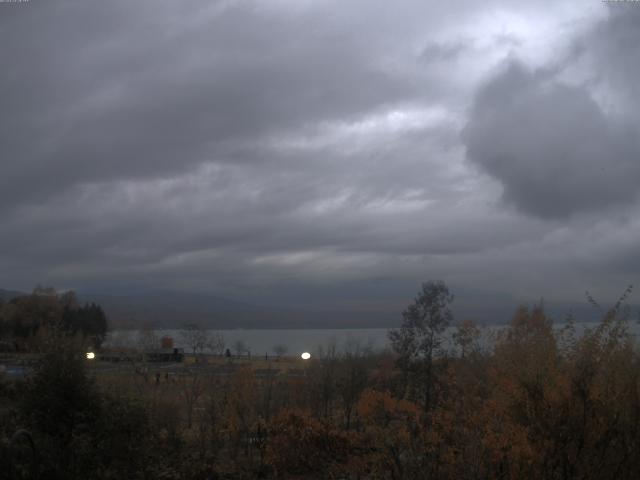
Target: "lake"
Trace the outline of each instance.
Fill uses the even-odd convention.
[[[218,333],[223,336],[226,347],[234,353],[234,345],[238,342],[242,342],[253,355],[273,355],[275,346],[282,346],[286,348],[288,355],[298,355],[306,351],[318,354],[321,349],[325,349],[335,346],[338,351],[356,348],[370,348],[376,351],[382,350],[388,346],[387,329],[230,329],[228,330],[209,330],[211,334]],[[106,346],[125,346],[132,347],[137,345],[140,337],[140,331],[115,331],[109,334],[105,343]],[[158,337],[169,336],[173,338],[175,347],[189,349],[184,337],[184,330],[176,329],[154,331]]]
[[[224,337],[225,346],[235,353],[234,345],[241,341],[253,355],[273,355],[275,346],[284,346],[288,355],[300,355],[303,351],[317,354],[334,346],[339,353],[349,350],[368,348],[374,351],[380,351],[391,347],[387,336],[389,329],[376,328],[366,329],[244,329],[210,330],[209,333],[219,333]],[[118,346],[133,347],[138,345],[140,332],[135,330],[110,331],[104,346]],[[184,330],[177,329],[154,330],[156,337],[169,336],[173,338],[175,347],[190,350],[184,338]],[[481,345],[491,345],[491,340],[504,325],[481,326]],[[449,328],[445,334],[444,349],[455,350],[450,336],[455,329]],[[597,325],[596,321],[587,323],[576,323],[576,330],[578,334],[589,328],[593,328]],[[640,324],[633,322],[629,324],[629,331],[636,337],[640,333]],[[556,323],[555,328],[562,328],[565,323]]]

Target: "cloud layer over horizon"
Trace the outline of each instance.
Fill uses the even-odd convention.
[[[394,308],[415,293],[421,280],[441,278],[463,292],[507,295],[517,299],[573,300],[587,288],[607,298],[619,292],[640,273],[640,133],[640,51],[640,7],[635,4],[538,0],[524,5],[506,1],[402,2],[273,1],[225,0],[182,3],[167,1],[32,0],[23,4],[0,4],[0,156],[0,287],[26,289],[37,283],[88,290],[161,289],[190,290],[277,304],[326,305],[343,308]]]

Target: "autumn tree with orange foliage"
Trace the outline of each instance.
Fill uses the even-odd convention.
[[[352,455],[359,442],[354,434],[343,431],[337,427],[313,417],[309,412],[293,409],[284,409],[269,425],[269,441],[265,456],[266,464],[272,468],[275,479],[327,479],[342,478],[352,470],[358,468],[350,464],[358,455]]]

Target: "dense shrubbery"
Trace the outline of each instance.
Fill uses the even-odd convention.
[[[395,335],[397,353],[375,355],[355,348],[342,355],[330,349],[310,364],[302,376],[258,376],[249,368],[238,369],[229,376],[212,375],[204,368],[179,377],[176,383],[156,383],[132,372],[130,377],[89,378],[77,344],[59,338],[49,343],[64,347],[46,352],[36,373],[25,384],[2,385],[3,459],[7,462],[9,438],[17,428],[29,429],[38,448],[40,478],[155,478],[178,479],[246,478],[457,479],[571,479],[575,478],[632,479],[640,477],[640,358],[632,336],[626,332],[626,313],[620,304],[606,314],[597,328],[578,336],[571,321],[562,330],[555,329],[541,306],[518,309],[510,325],[501,330],[490,349],[478,349],[478,330],[470,323],[461,324],[455,337],[463,355],[436,354],[441,321],[449,318],[431,309],[447,309],[450,297],[439,285],[427,285],[419,297],[421,307],[406,310],[404,332]],[[422,295],[437,295],[434,303]]]
[[[107,321],[105,313],[100,306],[93,303],[80,306],[73,291],[69,291],[61,294],[51,288],[38,287],[29,295],[16,297],[5,303],[0,300],[0,339],[4,340],[5,345],[9,340],[15,349],[28,350],[40,349],[41,338],[46,338],[50,329],[61,330],[70,335],[78,335],[90,340],[95,346],[99,346],[104,341],[107,331]]]
[[[145,472],[147,442],[151,437],[147,414],[141,405],[130,399],[116,398],[99,390],[94,381],[86,374],[83,344],[69,336],[53,335],[55,341],[47,342],[51,348],[54,344],[56,349],[44,352],[34,372],[26,382],[4,383],[5,388],[18,388],[18,392],[13,394],[8,409],[2,412],[5,458],[9,447],[6,440],[19,428],[26,430],[32,438],[36,448],[37,478],[58,479],[93,478],[99,479],[138,478],[128,472]],[[5,473],[16,468],[15,460],[11,460],[13,466],[5,465]],[[31,462],[27,457],[27,464],[20,467],[28,472]],[[32,478],[30,473],[23,478]],[[8,451],[10,457],[14,452]]]

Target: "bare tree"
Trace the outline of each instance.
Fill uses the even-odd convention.
[[[200,398],[205,391],[205,385],[203,380],[197,371],[193,371],[179,377],[179,383],[181,392],[187,411],[187,427],[191,429],[194,410]]]
[[[350,430],[354,408],[360,397],[361,393],[365,390],[368,380],[368,371],[366,363],[367,358],[372,352],[372,346],[370,342],[363,346],[362,342],[358,339],[354,338],[350,338],[345,345],[345,350],[339,366],[337,389],[342,401],[342,405],[346,429]]]
[[[244,341],[239,339],[234,342],[234,349],[238,357],[242,355],[248,351],[248,348]]]
[[[137,344],[140,350],[144,351],[151,351],[159,348],[160,344],[160,339],[156,329],[150,324],[145,324],[142,328],[138,333]]]
[[[212,342],[208,331],[199,324],[186,324],[183,328],[182,336],[183,340],[193,354],[202,353],[207,346]]]
[[[209,334],[209,340],[207,345],[214,355],[223,355],[225,350],[225,345],[226,347],[224,336],[219,332],[214,332]]]
[[[337,391],[338,354],[335,339],[332,339],[325,347],[319,346],[317,350],[317,361],[312,364],[310,371],[314,393],[314,395],[319,403],[319,413],[328,419]]]
[[[274,346],[273,345],[272,349],[277,356],[280,357],[284,356],[288,352],[288,348],[285,345],[279,344]]]

